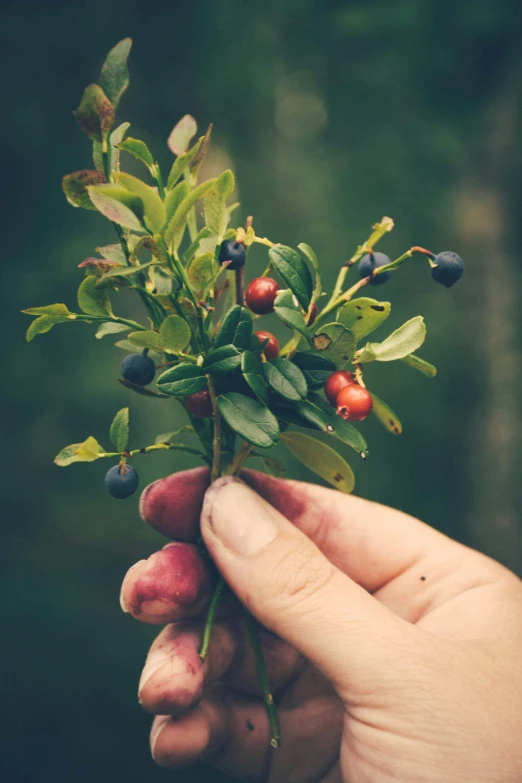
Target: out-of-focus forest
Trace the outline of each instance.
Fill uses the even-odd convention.
[[[103,491],[104,462],[59,469],[51,461],[62,447],[92,434],[104,443],[114,412],[129,404],[136,446],[182,421],[174,406],[133,395],[116,382],[121,355],[110,339],[94,340],[94,328],[84,324],[61,325],[26,346],[24,307],[64,301],[72,306],[82,273],[76,266],[99,245],[114,241],[110,224],[96,213],[69,207],[59,186],[63,174],[90,166],[90,144],[71,117],[85,85],[96,79],[105,54],[121,37],[132,36],[131,85],[120,106],[119,121],[130,120],[132,135],[146,141],[166,168],[171,162],[165,139],[181,115],[193,113],[202,129],[214,122],[214,144],[206,173],[231,165],[236,174],[241,205],[235,224],[251,213],[259,233],[291,246],[304,240],[316,250],[331,286],[337,270],[383,215],[391,215],[397,227],[378,247],[394,257],[413,245],[458,251],[466,263],[463,280],[449,291],[432,282],[425,260],[409,261],[378,294],[394,303],[390,327],[420,313],[427,319],[428,339],[420,354],[440,369],[432,381],[401,366],[369,367],[373,387],[401,416],[405,434],[395,439],[372,420],[361,425],[372,449],[368,464],[355,463],[358,494],[404,509],[522,573],[521,393],[520,274],[522,171],[522,5],[508,0],[265,0],[261,2],[92,0],[88,3],[21,0],[1,3],[3,96],[2,143],[2,374],[2,625],[3,685],[0,766],[3,779],[18,783],[64,783],[225,780],[203,765],[170,775],[154,766],[148,751],[149,718],[137,704],[136,687],[142,662],[157,628],[141,626],[120,611],[119,583],[128,567],[164,543],[139,520],[136,497],[119,503]],[[136,461],[142,484],[195,461],[169,452]],[[256,248],[250,268],[253,276],[264,268],[264,253]],[[312,476],[290,459],[290,474],[308,480]]]

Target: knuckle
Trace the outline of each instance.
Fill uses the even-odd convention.
[[[324,558],[312,555],[308,552],[297,549],[287,554],[274,564],[273,582],[280,598],[293,604],[297,602],[307,602],[311,600],[316,600],[327,590],[335,575],[336,569]]]

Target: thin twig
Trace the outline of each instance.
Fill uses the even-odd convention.
[[[257,676],[261,689],[264,703],[268,718],[270,727],[270,743],[272,747],[278,748],[280,743],[280,729],[276,706],[269,685],[263,651],[255,621],[251,614],[242,606],[242,613],[247,633],[254,655]]]

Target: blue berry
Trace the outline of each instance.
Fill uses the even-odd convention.
[[[434,266],[432,267],[431,274],[434,280],[448,288],[458,281],[462,275],[464,267],[462,259],[455,253],[451,251],[443,251],[436,255],[433,260]]]
[[[228,261],[232,262],[227,267],[227,269],[234,270],[240,269],[244,266],[246,259],[246,250],[243,243],[238,243],[233,239],[225,241],[221,244],[219,256],[219,263],[222,264]]]
[[[132,383],[141,386],[146,386],[153,380],[156,371],[155,362],[144,352],[140,354],[130,354],[125,357],[121,364],[120,371],[123,378]]]
[[[130,496],[137,490],[139,482],[139,478],[138,474],[134,468],[126,463],[121,468],[119,464],[110,468],[105,477],[105,487],[111,496],[118,499],[124,499]]]
[[[358,269],[360,277],[364,278],[371,275],[376,268],[389,264],[392,260],[387,256],[379,251],[371,254],[367,254],[362,257],[359,262]],[[387,271],[374,277],[370,280],[370,284],[375,285],[379,285],[385,283],[392,275],[392,271]]]

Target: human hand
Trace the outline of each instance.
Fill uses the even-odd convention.
[[[140,682],[140,702],[156,716],[151,735],[152,752],[158,764],[172,768],[203,759],[237,778],[254,781],[322,783],[433,783],[513,783],[522,780],[522,663],[522,582],[498,563],[453,541],[405,514],[364,500],[305,483],[277,479],[245,470],[241,479],[221,478],[206,493],[200,524],[208,550],[232,590],[267,630],[262,637],[269,676],[278,706],[282,738],[281,749],[270,749],[267,718],[257,690],[254,666],[233,599],[224,601],[205,663],[197,656],[211,583],[203,563],[189,544],[171,545],[130,569],[122,585],[122,607],[144,622],[171,622],[152,645]],[[202,497],[208,485],[208,470],[198,469],[163,479],[144,490],[141,513],[149,523],[171,538],[196,539]]]

